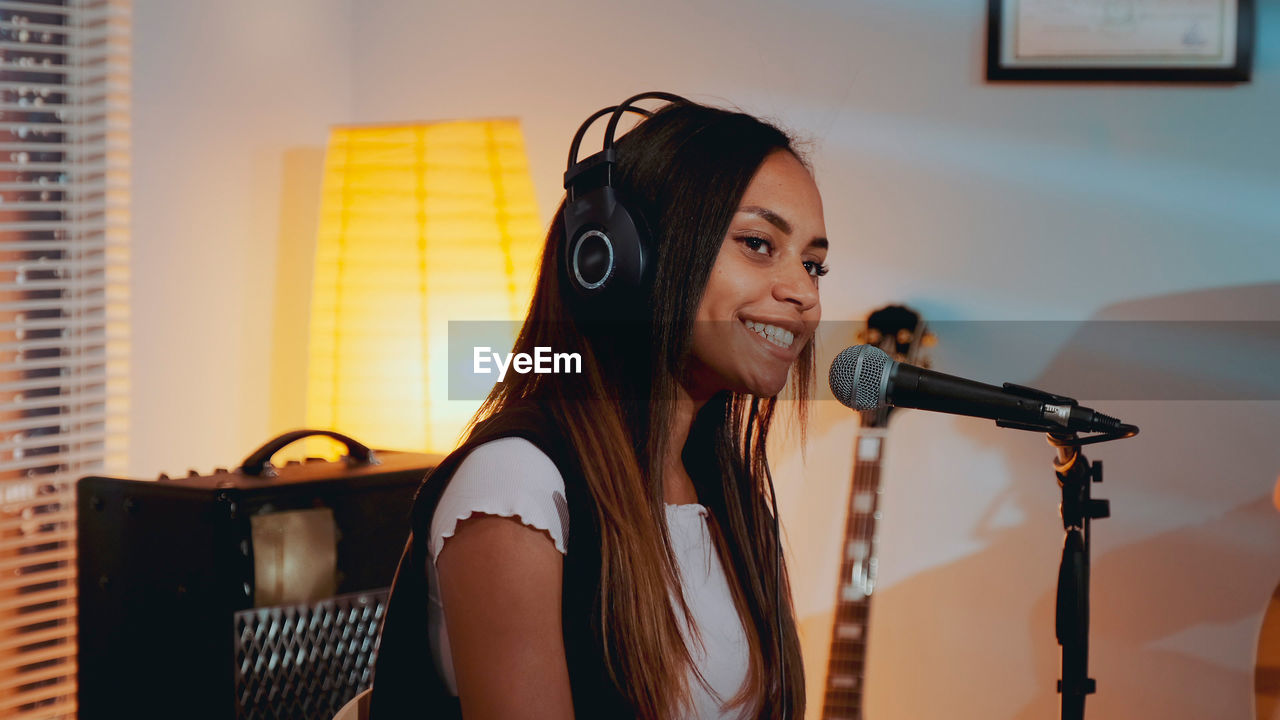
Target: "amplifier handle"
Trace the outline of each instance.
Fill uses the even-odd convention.
[[[239,471],[247,476],[273,477],[276,473],[270,465],[271,458],[285,447],[303,438],[314,436],[326,436],[344,444],[348,450],[345,459],[351,464],[364,465],[376,465],[380,463],[373,450],[348,436],[333,431],[323,430],[300,429],[284,433],[267,442],[248,456],[241,464]]]

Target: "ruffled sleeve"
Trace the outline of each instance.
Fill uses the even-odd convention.
[[[524,438],[504,437],[481,444],[471,451],[458,467],[440,499],[432,518],[429,546],[433,563],[437,560],[446,539],[453,536],[458,522],[476,513],[516,518],[526,526],[546,531],[562,554],[566,553],[569,517],[564,481],[553,461],[535,445]]]

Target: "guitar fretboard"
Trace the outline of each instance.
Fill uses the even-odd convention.
[[[865,655],[870,604],[876,578],[876,531],[879,514],[880,472],[885,428],[867,424],[865,419],[856,444],[853,478],[846,515],[845,534],[824,696],[822,720],[861,720]]]

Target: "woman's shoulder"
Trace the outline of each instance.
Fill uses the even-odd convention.
[[[517,436],[502,436],[482,442],[473,448],[456,469],[454,484],[461,478],[467,478],[471,482],[499,483],[508,482],[517,482],[522,485],[536,484],[558,488],[563,493],[564,483],[559,470],[553,460],[545,451],[525,437]]]
[[[563,477],[550,457],[529,440],[521,437],[500,437],[478,444],[460,464],[440,498],[432,517],[430,550],[433,558],[438,558],[446,540],[455,533],[458,523],[476,514],[510,518],[534,529],[545,531],[562,554],[567,551],[569,516]]]

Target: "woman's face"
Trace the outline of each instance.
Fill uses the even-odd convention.
[[[821,314],[817,277],[824,272],[828,245],[820,195],[808,169],[791,152],[775,151],[766,158],[748,185],[724,239],[697,312],[685,384],[691,395],[705,397],[724,389],[764,396],[775,396],[784,386],[790,366],[813,336]]]

